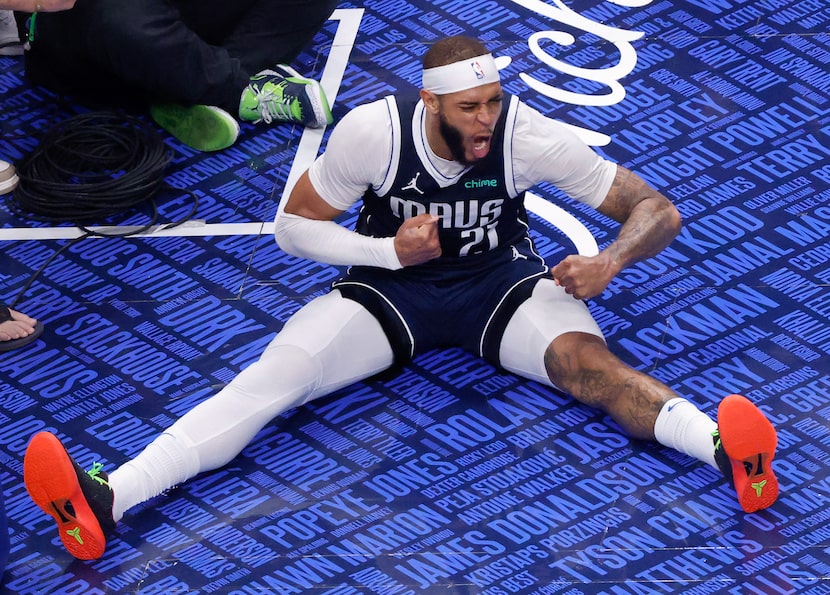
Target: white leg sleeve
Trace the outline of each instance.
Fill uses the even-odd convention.
[[[548,385],[553,386],[547,374],[544,362],[544,355],[547,348],[558,336],[567,332],[583,332],[602,337],[602,333],[584,302],[569,295],[551,279],[542,279],[537,284],[530,298],[519,307],[509,322],[503,335],[499,354],[501,365],[506,369],[523,377]]]
[[[195,407],[176,422],[134,459],[121,466],[110,475],[110,484],[115,495],[114,516],[117,521],[126,510],[202,472],[223,466],[235,457],[271,419],[285,411],[386,369],[393,363],[392,349],[379,323],[365,308],[353,301],[345,299],[336,290],[308,303],[290,319],[257,361],[244,370],[218,393]]]

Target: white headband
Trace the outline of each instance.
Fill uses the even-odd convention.
[[[439,95],[447,94],[470,89],[483,85],[500,81],[496,60],[489,53],[446,65],[432,68],[424,69],[422,83],[423,88]]]

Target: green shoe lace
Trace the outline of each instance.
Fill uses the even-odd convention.
[[[303,123],[303,109],[300,100],[286,91],[290,82],[286,79],[276,84],[268,82],[263,87],[256,95],[257,107],[260,116],[259,120],[269,124],[275,119],[281,121],[289,120]]]
[[[103,463],[94,462],[90,470],[86,471],[86,473],[89,477],[97,482],[101,485],[109,486],[107,479],[100,476],[100,474],[103,468]]]
[[[240,101],[239,114],[240,119],[254,123],[264,122],[269,124],[275,121],[296,123],[312,127],[320,127],[332,123],[331,111],[322,88],[318,82],[300,76],[291,68],[279,65],[273,70],[265,70],[250,78],[250,83],[244,90]]]

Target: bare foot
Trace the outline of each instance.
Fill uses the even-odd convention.
[[[28,336],[35,332],[36,319],[14,310],[8,309],[12,319],[0,323],[0,342],[23,338]]]

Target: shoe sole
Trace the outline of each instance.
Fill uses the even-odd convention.
[[[18,56],[24,54],[24,49],[23,45],[18,38],[11,38],[7,40],[0,41],[0,55],[5,56]]]
[[[214,106],[206,105],[199,105],[187,106],[172,104],[150,106],[150,112],[153,120],[166,131],[186,145],[197,150],[205,152],[212,152],[222,150],[231,146],[236,142],[240,130],[239,123],[226,111]]]
[[[313,80],[310,84],[313,88],[313,92],[307,93],[315,116],[315,122],[309,126],[313,128],[321,128],[332,123],[333,119],[328,101],[320,83]]]
[[[98,521],[86,500],[81,488],[73,462],[56,436],[47,432],[40,432],[33,437],[24,456],[24,483],[33,501],[56,521],[61,541],[69,553],[76,558],[84,560],[99,559],[106,549],[106,539]]]
[[[720,404],[718,410],[718,424],[720,440],[731,464],[734,482],[739,501],[744,511],[750,513],[770,506],[777,500],[779,487],[771,465],[777,445],[777,436],[774,427],[754,404],[741,395],[729,395]]]
[[[0,195],[9,193],[13,191],[17,186],[19,182],[19,178],[16,173],[7,179],[0,181]]]

